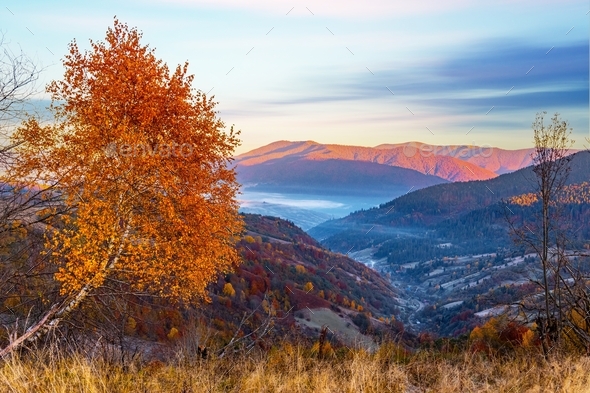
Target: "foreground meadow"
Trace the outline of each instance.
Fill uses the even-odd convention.
[[[138,360],[124,362],[103,357],[93,359],[80,353],[66,355],[44,352],[10,357],[0,364],[0,391],[5,392],[244,392],[312,392],[316,393],[333,392],[548,392],[590,392],[590,357],[558,357],[546,362],[536,355],[519,354],[508,358],[489,358],[480,354],[465,353],[448,355],[427,351],[404,356],[392,346],[384,346],[372,355],[362,350],[342,352],[324,359],[319,359],[303,347],[286,345],[279,350],[218,358],[203,359],[178,352],[174,360],[165,363],[158,361],[143,362]]]

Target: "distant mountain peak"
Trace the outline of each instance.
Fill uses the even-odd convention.
[[[394,144],[382,144],[375,147],[368,147],[333,144],[323,144],[312,141],[299,141],[293,142],[281,140],[240,155],[236,157],[236,164],[243,167],[264,164],[268,165],[302,160],[309,161],[338,160],[369,162],[387,166],[411,169],[426,175],[432,175],[450,181],[486,180],[507,172],[511,172],[532,164],[532,149],[506,150],[493,147],[469,145],[450,145],[444,146],[432,145],[416,141]]]

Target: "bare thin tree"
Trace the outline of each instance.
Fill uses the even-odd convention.
[[[545,309],[545,327],[544,332],[547,339],[553,331],[558,334],[559,328],[555,324],[562,319],[553,315],[550,305],[552,298],[550,291],[549,276],[551,268],[550,253],[550,233],[558,229],[558,213],[559,203],[555,203],[559,193],[563,190],[570,172],[570,166],[571,156],[567,154],[573,143],[570,137],[571,129],[566,121],[560,120],[558,113],[552,118],[552,122],[548,127],[544,123],[544,113],[538,113],[533,125],[535,150],[533,158],[534,172],[536,176],[538,197],[541,203],[542,232],[540,245],[540,249],[536,246],[542,266]],[[555,296],[559,297],[558,287],[554,287],[553,301]],[[560,275],[559,257],[557,270],[555,277]],[[556,242],[559,235],[555,233]],[[556,311],[561,314],[561,308]],[[548,345],[547,340],[542,340]]]
[[[5,39],[4,36],[0,36],[0,129],[2,132],[2,137],[6,137],[10,125],[14,125],[24,118],[24,109],[31,97],[37,92],[36,87],[36,83],[40,73],[40,69],[34,61],[21,50],[15,53]],[[6,150],[10,146],[2,146],[1,151]]]
[[[14,150],[23,143],[12,138],[14,131],[22,121],[35,112],[35,106],[30,103],[39,90],[37,84],[42,68],[20,48],[10,43],[0,34],[0,320],[5,329],[13,334],[17,326],[25,326],[21,321],[28,316],[33,318],[44,309],[38,295],[40,290],[44,291],[44,296],[51,297],[51,287],[45,259],[40,253],[41,249],[38,245],[43,241],[41,224],[60,212],[61,205],[61,196],[53,191],[53,185],[40,179],[39,184],[46,184],[42,187],[26,187],[10,174],[18,158]]]
[[[538,113],[533,124],[533,132],[535,149],[533,155],[533,167],[535,190],[533,207],[538,213],[526,219],[518,226],[514,220],[509,220],[510,228],[517,242],[534,251],[540,260],[541,276],[532,280],[541,288],[542,296],[533,295],[523,301],[525,314],[535,317],[544,355],[548,357],[551,350],[561,344],[573,345],[585,349],[590,349],[590,297],[587,284],[589,277],[589,271],[584,261],[585,254],[577,251],[572,242],[572,229],[564,214],[567,203],[564,196],[567,189],[573,156],[570,150],[574,142],[571,138],[571,129],[567,121],[561,120],[557,113],[553,116],[549,125],[545,125],[544,118],[545,112]]]

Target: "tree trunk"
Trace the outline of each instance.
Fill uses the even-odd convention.
[[[54,304],[51,308],[39,321],[29,328],[21,335],[0,351],[0,357],[4,358],[16,349],[27,344],[33,344],[48,334],[51,330],[56,328],[60,322],[69,316],[87,297],[94,288],[90,283],[86,283],[77,294],[66,299],[60,304]],[[115,267],[123,251],[124,245],[131,227],[127,225],[120,242],[119,246],[115,255],[107,260],[104,266],[104,270],[108,272]]]

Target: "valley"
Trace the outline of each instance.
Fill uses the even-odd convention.
[[[360,196],[341,194],[321,194],[287,193],[282,189],[278,189],[274,192],[252,191],[250,187],[243,186],[239,199],[241,212],[278,217],[291,221],[306,231],[328,220],[343,217],[355,211],[367,209],[377,206],[383,201],[383,197],[371,196]]]
[[[519,300],[520,296],[533,292],[532,280],[538,280],[541,273],[538,260],[534,254],[518,255],[510,255],[497,253],[459,256],[437,260],[420,261],[401,264],[392,269],[385,258],[373,259],[374,247],[363,250],[349,253],[350,257],[376,270],[389,279],[393,286],[400,293],[402,309],[401,319],[408,329],[416,332],[425,331],[434,332],[443,336],[455,336],[463,334],[482,322],[497,306]]]
[[[530,232],[539,231],[535,210],[538,203],[529,195],[534,186],[530,167],[485,181],[459,182],[434,186],[412,192],[374,208],[355,212],[343,218],[329,220],[307,231],[329,249],[343,253],[386,276],[400,294],[400,318],[411,331],[430,331],[443,336],[456,336],[467,333],[489,316],[499,312],[499,306],[518,302],[539,289],[535,283],[541,276],[540,262],[532,250],[514,243],[509,225],[522,225],[525,221]],[[573,250],[588,248],[590,209],[590,152],[580,152],[571,157],[572,170],[561,196],[562,212],[569,218],[562,228]]]

